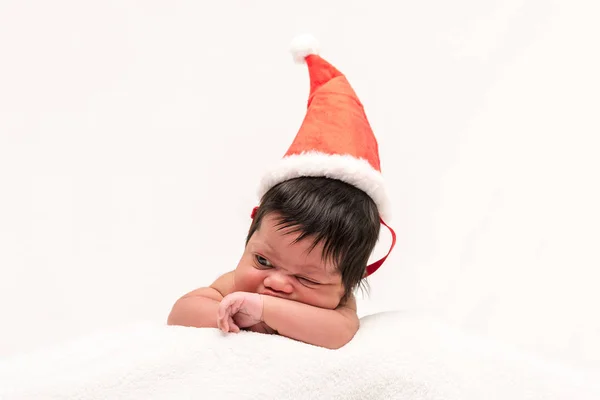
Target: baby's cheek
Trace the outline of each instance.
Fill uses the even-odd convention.
[[[336,309],[340,304],[340,299],[336,297],[335,298],[331,298],[326,308],[332,309]]]
[[[260,271],[253,269],[247,269],[241,273],[236,275],[236,290],[239,291],[252,292],[256,292],[259,288],[263,280]]]
[[[331,294],[330,292],[327,298],[327,305],[323,308],[335,309],[339,306],[342,298],[342,295],[340,295],[336,292],[332,292]]]

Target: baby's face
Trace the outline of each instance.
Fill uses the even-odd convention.
[[[289,233],[291,229],[278,230],[278,220],[272,215],[268,213],[262,220],[260,229],[255,232],[248,242],[243,255],[234,273],[236,291],[252,292],[280,297],[328,309],[335,309],[339,304],[344,292],[340,274],[332,263],[322,259],[323,246],[321,242],[311,250],[312,240],[307,238],[297,243],[292,243],[301,233]]]

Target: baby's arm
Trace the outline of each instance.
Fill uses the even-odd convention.
[[[270,296],[262,296],[264,304],[263,319],[267,325],[277,331],[281,335],[311,344],[332,349],[337,349],[345,345],[352,339],[359,328],[359,321],[356,311],[356,303],[353,296],[346,303],[333,310],[320,308],[298,302]]]
[[[328,348],[335,349],[342,347],[352,339],[359,327],[359,320],[356,313],[356,302],[352,296],[346,303],[339,306],[335,310],[321,308],[294,301],[271,296],[244,292],[233,292],[225,297],[221,302],[218,312],[218,327],[225,332],[238,332],[240,328],[263,322],[281,335],[311,344]]]
[[[220,277],[210,286],[197,289],[181,297],[174,305],[168,317],[167,321],[168,325],[178,325],[194,327],[210,327],[217,328],[217,320],[216,315],[222,298],[233,291],[233,272],[228,272]]]
[[[197,289],[181,297],[174,305],[168,318],[167,324],[197,327],[207,327],[218,328],[217,315],[220,306],[224,308],[223,299],[232,297],[260,296],[263,305],[257,310],[256,323],[261,319],[268,328],[264,332],[276,331],[281,335],[311,344],[328,348],[336,349],[342,347],[352,339],[359,327],[359,320],[356,313],[356,302],[353,296],[345,303],[334,310],[321,308],[290,300],[264,295],[258,295],[254,293],[234,292],[233,271],[220,276],[211,286]],[[254,330],[264,325],[259,323],[247,329]]]

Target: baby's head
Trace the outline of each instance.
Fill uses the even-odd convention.
[[[285,181],[271,188],[262,198],[248,234],[244,253],[235,271],[236,290],[274,295],[324,308],[334,309],[354,290],[364,277],[366,265],[379,236],[380,222],[377,206],[365,192],[339,180],[319,177],[302,177]]]

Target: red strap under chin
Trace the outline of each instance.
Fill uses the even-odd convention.
[[[380,222],[389,229],[392,236],[392,243],[390,248],[387,254],[381,259],[366,267],[365,277],[370,275],[377,271],[385,261],[395,246],[396,242],[396,235],[393,229],[389,226],[380,218]],[[251,218],[254,219],[259,207],[254,207],[251,214]]]
[[[370,275],[374,273],[376,270],[380,268],[390,254],[394,247],[395,247],[396,241],[396,235],[393,229],[389,226],[380,218],[380,222],[386,227],[388,228],[392,236],[392,243],[390,248],[387,254],[381,259],[366,267],[366,270],[365,277]]]

